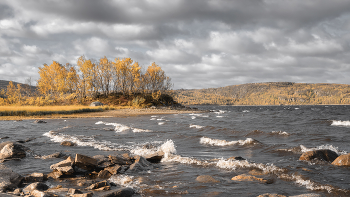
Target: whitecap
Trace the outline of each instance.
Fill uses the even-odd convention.
[[[331,150],[335,152],[339,155],[347,154],[347,152],[345,151],[339,150],[339,148],[337,147],[333,147],[335,146],[327,144],[325,145],[321,145],[317,147],[313,148],[308,148],[303,145],[300,145],[301,151],[302,152],[304,152],[302,153],[310,151],[319,150],[326,149]]]
[[[164,125],[166,123],[164,122],[158,122],[158,125]]]
[[[204,128],[204,126],[196,125],[191,124],[189,127],[191,128],[195,128],[199,129]]]
[[[291,135],[285,131],[273,131],[270,133],[275,134],[288,136]]]
[[[253,144],[257,143],[257,141],[251,138],[246,138],[245,140],[229,141],[216,139],[212,139],[207,137],[203,137],[199,139],[201,144],[206,144],[214,146],[223,146],[238,145],[244,145]]]
[[[350,126],[350,121],[343,121],[337,120],[333,120],[331,125],[334,126]]]

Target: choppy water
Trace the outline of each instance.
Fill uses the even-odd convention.
[[[41,160],[37,156],[51,154],[61,150],[64,154],[73,156],[77,153],[93,156],[100,154],[106,155],[125,152],[142,155],[162,149],[167,155],[156,168],[146,171],[133,174],[126,174],[110,181],[123,186],[132,187],[139,192],[138,196],[256,196],[266,193],[276,193],[290,196],[302,194],[315,193],[324,196],[350,196],[350,168],[334,166],[325,162],[307,162],[298,160],[302,153],[311,150],[328,148],[335,151],[339,154],[346,154],[350,152],[350,106],[199,106],[198,109],[213,110],[207,113],[165,115],[122,118],[96,118],[57,120],[47,120],[47,124],[35,124],[32,120],[16,121],[1,121],[0,138],[9,137],[8,139],[1,139],[0,142],[31,139],[23,144],[32,151],[22,161],[11,161],[4,163],[16,172],[24,175],[36,172],[50,173],[49,166],[61,159]],[[242,182],[230,180],[234,176],[242,174],[248,174],[257,170],[265,175],[257,176],[274,181],[271,185],[258,182]],[[220,182],[214,183],[198,183],[195,178],[200,175],[211,175]],[[79,146],[69,147],[60,146],[60,142],[66,140],[75,142]],[[248,160],[238,161],[228,159],[234,156],[240,156]],[[139,177],[143,177],[143,182],[139,182]],[[51,185],[58,184],[52,181]]]

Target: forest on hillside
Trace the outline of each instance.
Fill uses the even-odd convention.
[[[175,100],[182,104],[187,105],[214,104],[221,105],[308,105],[331,104],[350,104],[350,85],[340,84],[314,83],[316,84],[306,83],[280,82],[270,82],[268,83],[254,83],[228,86],[219,88],[199,89],[184,90],[184,89],[174,91],[173,96]]]

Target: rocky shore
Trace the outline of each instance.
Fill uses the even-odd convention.
[[[56,197],[62,196],[85,197],[101,196],[99,197],[140,196],[141,190],[135,190],[135,188],[127,187],[119,182],[126,183],[136,181],[129,178],[125,178],[125,174],[132,174],[153,169],[158,167],[159,163],[165,154],[161,151],[145,156],[131,155],[128,153],[117,155],[96,155],[92,157],[75,153],[75,157],[65,155],[59,152],[50,155],[42,156],[37,159],[44,159],[61,158],[61,161],[50,166],[43,166],[43,168],[49,168],[53,171],[47,174],[41,173],[34,173],[24,176],[12,171],[9,167],[6,167],[3,163],[10,160],[20,160],[25,157],[29,150],[22,144],[15,142],[7,141],[0,144],[0,196]],[[350,166],[350,154],[338,156],[334,151],[326,149],[305,152],[300,156],[299,160],[304,161],[314,161],[327,162],[332,165],[339,166]],[[275,180],[272,178],[265,178],[266,176],[260,172],[253,170],[247,174],[243,174],[232,177],[232,181],[252,181],[259,182],[263,184],[273,184]],[[196,182],[205,183],[220,183],[220,181],[209,175],[201,175],[196,178]],[[261,197],[285,197],[284,195],[276,194],[262,194]],[[321,195],[315,194],[296,195],[295,197],[305,197],[309,196],[316,197]],[[233,157],[232,160],[245,160],[241,157]],[[70,146],[69,142],[62,142],[62,146]],[[138,182],[143,182],[142,177],[139,177]]]

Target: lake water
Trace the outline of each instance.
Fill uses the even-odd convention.
[[[166,153],[165,158],[152,169],[136,173],[126,173],[111,181],[123,187],[132,187],[139,193],[134,196],[256,196],[266,193],[276,193],[288,196],[313,193],[323,196],[350,196],[350,167],[344,167],[334,166],[326,162],[313,162],[299,161],[299,157],[303,152],[320,149],[331,149],[340,155],[350,153],[350,106],[209,106],[195,106],[200,109],[212,111],[204,113],[181,114],[150,116],[151,115],[123,118],[99,118],[46,120],[47,124],[36,124],[33,120],[13,121],[0,121],[1,128],[0,138],[8,137],[8,139],[1,139],[0,142],[31,139],[23,145],[30,149],[26,157],[20,161],[10,161],[3,163],[19,174],[26,175],[35,172],[49,173],[51,164],[61,161],[59,158],[46,160],[38,159],[38,156],[51,154],[60,151],[65,154],[73,156],[77,153],[91,156],[98,155],[108,155],[129,152],[133,154],[143,155],[160,150]],[[262,183],[258,181],[235,181],[230,178],[243,174],[249,175],[255,172],[260,172],[256,177],[272,180],[271,184]],[[195,180],[200,175],[210,175],[219,181],[214,183],[201,183]],[[74,141],[78,146],[66,147],[59,144],[63,141]],[[240,156],[247,160],[240,161],[228,158]],[[50,181],[48,185],[53,186],[63,183]],[[139,182],[139,177],[143,177],[143,181]]]

